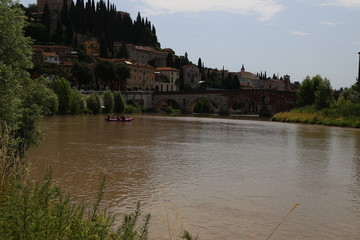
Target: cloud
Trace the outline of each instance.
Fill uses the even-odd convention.
[[[310,35],[310,33],[299,31],[291,31],[292,34],[298,36],[305,36]]]
[[[357,41],[353,43],[356,45],[360,45],[360,41]]]
[[[337,24],[333,22],[319,21],[319,24],[331,26],[333,26]]]
[[[283,5],[276,3],[276,0],[208,0],[137,0],[142,2],[146,4],[142,11],[149,15],[153,15],[170,14],[181,12],[187,13],[210,12],[219,12],[219,11],[232,13],[239,14],[254,14],[259,15],[258,19],[264,21],[269,20],[277,14],[285,9]]]
[[[358,0],[326,0],[328,1],[324,1],[322,5],[327,6],[336,6],[352,8],[360,8],[360,1]]]

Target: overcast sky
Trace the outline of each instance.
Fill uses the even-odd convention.
[[[222,69],[222,67],[231,71],[239,71],[243,63],[246,70],[254,73],[266,71],[268,77],[275,73],[281,76],[287,74],[291,76],[291,81],[302,81],[307,75],[312,76],[318,74],[329,79],[334,88],[349,87],[355,83],[358,74],[360,43],[360,0],[123,0],[119,1],[113,0],[118,10],[129,12],[132,18],[136,18],[137,12],[141,13],[142,17],[147,17],[155,26],[161,46],[171,48],[179,55],[184,55],[186,51],[190,60],[196,65],[200,56],[206,67]],[[19,0],[26,6],[30,3],[36,3],[36,0]]]

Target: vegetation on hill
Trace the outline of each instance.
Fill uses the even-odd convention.
[[[101,45],[101,57],[108,57],[109,51],[111,56],[115,56],[114,47],[114,42],[125,42],[156,47],[160,47],[157,37],[155,26],[147,19],[142,18],[139,12],[134,22],[129,13],[123,12],[118,12],[115,5],[101,0],[95,3],[94,0],[90,1],[78,0],[72,1],[68,7],[68,1],[64,0],[62,8],[56,19],[53,18],[48,5],[46,4],[40,17],[37,13],[36,5],[30,5],[26,10],[27,17],[32,20],[25,30],[26,35],[31,37],[38,43],[47,44],[51,42],[56,44],[72,46],[77,49],[78,40],[77,38],[78,34],[84,36],[97,38]]]
[[[355,84],[350,88],[344,89],[338,92],[336,98],[330,83],[327,79],[318,75],[311,78],[310,77],[306,77],[300,86],[297,93],[297,108],[287,113],[278,113],[273,118],[274,121],[289,122],[306,123],[326,125],[350,127],[360,127],[360,86],[359,82]]]

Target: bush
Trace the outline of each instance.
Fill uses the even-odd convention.
[[[97,114],[99,114],[101,110],[101,107],[99,95],[95,93],[93,93],[88,97],[86,102],[87,104],[87,109],[88,109],[90,113]]]

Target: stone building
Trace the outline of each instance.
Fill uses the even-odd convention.
[[[129,55],[129,59],[131,59],[139,63],[149,64],[152,60],[153,61],[157,67],[165,67],[166,65],[166,61],[168,52],[164,51],[160,51],[155,49],[151,47],[143,46],[139,46],[132,44],[126,44],[126,47]],[[122,43],[114,43],[114,51],[116,52],[120,50]]]
[[[245,71],[245,68],[243,64],[241,70],[242,71],[235,73],[239,80],[241,86],[247,86],[255,88],[259,88],[260,87],[259,84],[261,85],[259,81],[259,76],[256,75],[250,72]]]
[[[179,91],[179,76],[180,71],[174,68],[166,67],[155,68],[155,91],[165,92],[170,91]]]
[[[184,85],[184,89],[191,88],[191,89],[195,89],[200,87],[201,75],[199,68],[195,65],[192,64],[188,65],[184,65],[182,69]]]
[[[126,89],[129,91],[153,91],[155,87],[155,68],[147,64],[140,63],[134,62],[127,60],[124,61],[124,63],[129,67],[130,71],[130,76],[127,80],[127,84]]]

